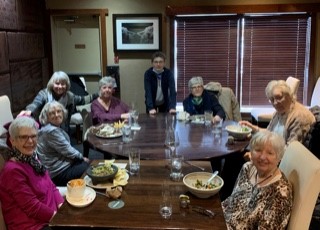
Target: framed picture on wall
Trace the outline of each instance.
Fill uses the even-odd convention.
[[[161,50],[161,36],[162,14],[113,14],[113,24],[114,46],[114,52],[127,51],[156,51]]]

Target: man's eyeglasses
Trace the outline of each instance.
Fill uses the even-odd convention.
[[[25,142],[29,140],[29,138],[33,141],[35,141],[37,139],[37,135],[20,135],[18,136],[19,140],[20,140]]]

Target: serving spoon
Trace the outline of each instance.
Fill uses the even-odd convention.
[[[209,183],[216,177],[219,172],[217,171],[215,171],[212,176],[208,179],[207,184],[211,184]]]

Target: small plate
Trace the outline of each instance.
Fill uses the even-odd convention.
[[[98,133],[95,133],[96,136],[102,138],[114,138],[121,137],[123,135],[121,131],[118,133],[117,133],[106,135],[102,135]]]
[[[121,130],[122,129],[118,130],[118,132],[114,132],[110,134],[101,134],[100,131],[101,130],[105,128],[107,126],[108,126],[113,129],[113,125],[111,124],[104,124],[94,127],[91,128],[91,132],[98,137],[103,138],[114,138],[121,137],[123,135]]]
[[[67,193],[66,195],[66,199],[69,204],[75,207],[79,207],[79,208],[88,206],[89,205],[93,202],[96,196],[96,192],[91,188],[90,187],[86,187],[84,196],[83,197],[81,200],[75,200],[69,197]]]
[[[85,181],[87,186],[92,187],[90,188],[101,189],[106,189],[110,188],[114,186],[113,183],[114,182],[108,182],[106,183],[93,185],[92,182],[91,178],[90,178],[87,174],[84,178]],[[125,179],[127,180],[129,179],[129,175],[127,172],[126,175]]]
[[[198,124],[204,124],[204,115],[193,115],[188,118],[191,120],[191,123]]]

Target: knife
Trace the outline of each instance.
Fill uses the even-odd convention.
[[[188,164],[187,165],[195,167],[201,170],[201,171],[205,171],[205,168],[198,166],[193,164],[188,161],[184,161],[184,163]]]

